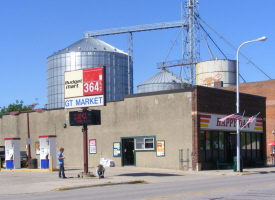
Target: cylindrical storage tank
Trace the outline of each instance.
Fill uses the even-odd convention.
[[[214,82],[224,81],[223,82],[223,87],[233,86],[236,85],[236,61],[234,60],[209,60],[211,61],[207,61],[201,62],[196,64],[196,85],[200,85],[210,87],[214,87]]]
[[[84,38],[73,44],[55,53],[47,58],[47,100],[48,104],[46,108],[51,109],[60,108],[64,107],[64,72],[82,69],[92,68],[102,66],[106,66],[106,100],[109,101],[123,99],[125,94],[128,94],[128,76],[130,77],[130,94],[133,94],[133,65],[129,66],[130,72],[128,73],[128,54],[96,38],[91,37],[89,38]]]
[[[174,74],[165,69],[164,69],[152,77],[142,83],[137,86],[138,92],[139,93],[145,93],[158,91],[169,90],[186,88],[191,86],[189,83],[180,78]]]

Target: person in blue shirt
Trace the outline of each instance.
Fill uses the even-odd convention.
[[[58,162],[59,166],[59,178],[61,178],[61,172],[62,174],[63,179],[68,177],[65,177],[64,168],[64,162],[65,156],[63,157],[62,153],[64,152],[64,148],[60,148],[60,150],[58,154],[57,155]]]

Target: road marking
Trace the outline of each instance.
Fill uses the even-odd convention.
[[[252,188],[263,187],[268,186],[275,185],[275,183],[269,183],[271,184],[267,184],[257,185],[249,186],[234,188],[223,189],[207,191],[198,192],[192,193],[182,194],[167,196],[159,197],[144,199],[145,200],[153,200],[166,199],[177,198],[189,196],[205,194],[221,192],[236,190],[240,190]]]

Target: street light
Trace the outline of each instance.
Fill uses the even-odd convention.
[[[17,111],[11,112],[8,114],[13,115],[20,115],[22,113],[27,113],[27,126],[28,140],[30,137],[29,122],[29,113],[32,112],[36,112],[40,113],[46,110],[46,109],[41,108],[41,109],[28,110],[24,111]],[[28,144],[28,169],[30,169],[30,163],[31,153],[30,144]]]
[[[240,48],[244,45],[252,42],[263,41],[264,41],[268,38],[264,36],[263,37],[250,41],[245,42],[240,45],[237,51],[237,62],[236,83],[237,81],[236,88],[236,101],[237,113],[239,113],[239,64],[238,57]],[[240,172],[240,129],[239,120],[237,120],[237,172]]]

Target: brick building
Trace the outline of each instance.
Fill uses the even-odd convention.
[[[236,92],[200,86],[195,86],[192,88],[128,95],[121,101],[108,102],[104,107],[88,108],[88,110],[95,109],[101,111],[101,125],[88,125],[88,140],[91,144],[93,151],[88,153],[88,167],[97,166],[101,158],[108,158],[114,160],[116,166],[129,166],[194,170],[213,169],[217,166],[212,164],[213,159],[222,158],[232,162],[236,152],[236,120],[227,120],[223,123],[218,122],[221,118],[236,112]],[[42,162],[41,156],[42,152],[37,151],[35,144],[39,142],[39,138],[50,135],[56,137],[56,154],[61,146],[66,149],[66,166],[83,166],[83,139],[81,126],[70,126],[69,112],[81,109],[54,109],[39,113],[33,112],[29,113],[29,121],[32,157],[38,159],[38,168]],[[259,157],[264,160],[266,159],[265,133],[266,101],[265,97],[241,93],[240,98],[240,109],[246,110],[244,118],[240,123],[244,125],[248,118],[256,113],[261,112],[257,119],[258,123],[253,122],[241,131],[241,155],[244,161],[251,157]],[[27,130],[27,117],[25,112],[19,115],[4,115],[0,120],[0,146],[4,144],[4,138],[20,138],[20,151],[24,150],[26,146]]]
[[[273,78],[272,80],[256,82],[244,83],[240,83],[239,86],[239,92],[248,94],[257,95],[261,96],[266,97],[266,140],[267,142],[271,141],[275,141],[275,134],[272,132],[275,131],[275,81]],[[268,159],[268,162],[272,162],[271,155],[270,156],[271,149],[269,146],[266,150],[266,154]],[[232,91],[236,91],[236,87],[234,86],[230,86],[232,87],[225,87],[221,89],[223,89]]]

